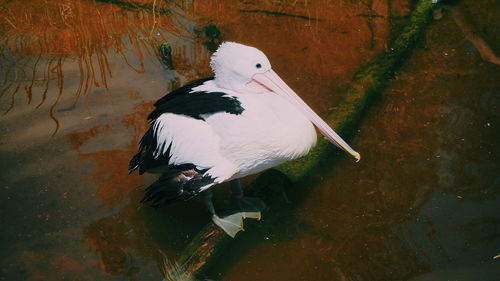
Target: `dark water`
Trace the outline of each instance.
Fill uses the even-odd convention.
[[[139,204],[143,187],[155,180],[153,176],[127,175],[127,162],[137,149],[137,142],[147,127],[145,119],[155,101],[167,91],[194,79],[211,75],[208,63],[211,48],[223,39],[260,47],[269,57],[275,70],[320,113],[335,105],[335,93],[346,88],[355,71],[382,51],[404,22],[411,5],[406,1],[348,1],[314,3],[293,1],[189,2],[142,1],[112,4],[89,1],[30,1],[2,1],[0,24],[0,201],[0,280],[161,280],[164,260],[174,261],[189,241],[209,219],[202,203],[196,200],[155,210]],[[287,193],[289,201],[269,223],[240,235],[207,278],[221,280],[500,280],[500,241],[499,86],[500,68],[494,54],[499,54],[498,3],[465,1],[444,8],[441,19],[432,23],[416,49],[366,115],[351,145],[363,154],[363,160],[356,164],[345,156]],[[173,47],[173,71],[158,61],[157,45],[168,41]],[[215,195],[220,199],[228,195],[222,186]]]

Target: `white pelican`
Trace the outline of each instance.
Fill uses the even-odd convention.
[[[161,173],[159,180],[149,186],[142,201],[157,206],[180,200],[187,200],[200,193],[204,194],[205,201],[214,222],[232,237],[243,227],[243,217],[260,218],[260,211],[244,206],[243,193],[239,183],[239,178],[259,172],[287,161],[306,155],[315,144],[317,138],[313,123],[329,141],[350,154],[359,161],[361,155],[354,150],[340,137],[311,109],[298,96],[272,69],[269,61],[265,54],[256,48],[232,42],[224,42],[211,57],[210,63],[215,76],[211,78],[203,79],[192,82],[167,94],[155,103],[155,110],[148,116],[151,126],[139,142],[139,151],[130,162],[129,171]],[[212,204],[210,187],[226,181],[231,181],[233,197],[237,199],[237,212],[222,218],[217,215]]]

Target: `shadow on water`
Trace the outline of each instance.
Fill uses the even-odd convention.
[[[0,188],[2,257],[0,261],[0,280],[160,280],[164,257],[174,261],[193,235],[209,220],[203,205],[197,200],[156,209],[139,204],[145,186],[155,180],[153,175],[127,175],[127,164],[148,124],[145,119],[155,101],[165,92],[188,81],[211,75],[208,66],[209,56],[221,38],[257,46],[269,56],[277,72],[320,113],[334,106],[338,98],[332,94],[345,88],[356,70],[383,50],[389,37],[404,23],[410,6],[409,1],[347,1],[321,4],[295,1],[73,1],[29,1],[3,1],[0,5],[0,110],[3,114],[0,126]],[[283,187],[269,189],[277,203],[250,232],[239,234],[232,248],[210,272],[211,279],[225,280],[436,280],[435,276],[456,277],[483,274],[481,281],[498,274],[494,258],[499,247],[498,186],[498,104],[498,66],[485,61],[475,40],[465,39],[462,25],[445,9],[441,20],[435,23],[405,66],[364,119],[353,145],[363,154],[363,161],[356,164],[334,150],[332,160],[305,181],[292,186],[271,171],[270,185]],[[498,17],[479,4],[466,1],[458,5],[473,30],[478,30],[482,41],[498,53],[498,41],[494,37]],[[165,41],[172,47],[172,65],[159,63],[157,46]],[[218,205],[227,197],[225,187],[217,188]]]

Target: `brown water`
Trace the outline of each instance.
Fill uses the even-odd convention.
[[[210,75],[208,60],[212,46],[224,39],[256,46],[268,55],[276,71],[321,114],[336,104],[335,93],[345,89],[355,71],[382,51],[403,24],[411,6],[407,1],[323,1],[316,3],[293,1],[243,1],[231,3],[220,1],[136,1],[127,6],[89,1],[5,1],[1,1],[0,36],[0,201],[0,280],[161,280],[164,259],[175,260],[193,235],[210,219],[199,199],[154,210],[139,203],[145,187],[154,180],[154,176],[127,175],[127,165],[147,124],[145,120],[153,102],[169,90],[188,81]],[[346,157],[294,187],[287,196],[291,202],[280,209],[275,219],[240,236],[209,274],[209,280],[498,280],[500,273],[500,237],[499,88],[500,67],[494,63],[495,53],[499,54],[498,5],[495,1],[464,1],[443,10],[443,18],[431,25],[412,55],[367,114],[351,145],[363,154],[363,160],[356,164]],[[174,70],[165,69],[158,60],[156,48],[162,41],[172,44]],[[206,27],[216,25],[221,36],[214,38]],[[216,196],[227,196],[222,186]]]

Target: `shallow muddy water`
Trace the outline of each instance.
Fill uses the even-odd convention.
[[[194,79],[210,76],[209,57],[215,46],[225,39],[255,46],[267,53],[275,71],[321,115],[338,102],[336,94],[347,88],[354,73],[386,48],[390,38],[396,36],[412,6],[411,1],[257,1],[84,1],[1,1],[0,38],[0,280],[161,280],[165,259],[173,263],[193,236],[210,220],[201,199],[155,209],[139,204],[144,188],[156,179],[151,175],[127,175],[127,163],[137,149],[137,142],[147,128],[146,117],[156,100],[172,89]],[[358,164],[339,152],[334,162],[287,190],[285,202],[251,231],[241,233],[205,278],[212,280],[496,280],[500,274],[500,169],[499,156],[500,68],[496,54],[500,54],[498,2],[461,1],[435,12],[436,18],[389,85],[368,110],[349,143],[364,156]],[[172,67],[160,63],[157,48],[163,41],[172,45]],[[228,196],[227,186],[216,187],[216,199],[220,203]]]

